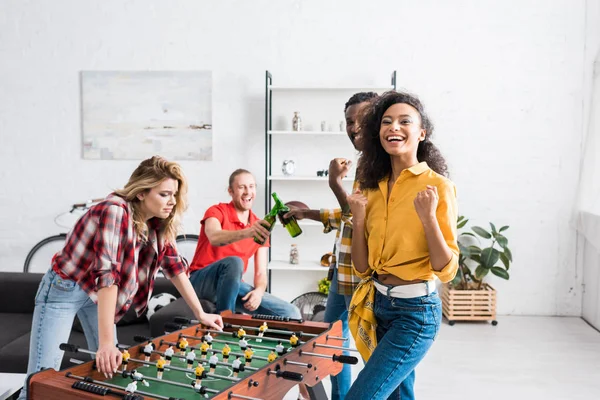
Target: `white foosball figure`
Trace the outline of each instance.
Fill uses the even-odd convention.
[[[248,346],[248,342],[244,339],[240,339],[238,344],[241,350],[246,350],[246,349]]]
[[[275,348],[276,351],[279,356],[283,356],[285,354],[285,350],[284,346],[283,346],[281,341],[279,341]]]
[[[170,365],[172,358],[174,354],[174,350],[172,346],[169,346],[165,351],[164,353],[166,361],[166,365]]]
[[[234,377],[237,377],[239,372],[240,372],[240,368],[242,364],[243,363],[239,360],[239,356],[237,359],[232,362],[233,374]]]
[[[207,332],[204,337],[204,340],[209,344],[210,348],[212,348],[213,338],[209,331]]]
[[[192,369],[194,361],[195,361],[196,357],[194,350],[191,350],[186,356],[187,365],[187,369]]]
[[[137,383],[138,382],[134,381],[130,383],[129,383],[126,388],[125,391],[128,393],[135,393],[137,390]]]
[[[152,343],[149,343],[144,347],[143,352],[145,356],[145,361],[148,362],[150,361],[150,358],[154,349],[154,347]],[[148,365],[144,365],[144,367],[148,367]]]
[[[209,361],[210,369],[210,373],[214,373],[217,366],[218,360],[218,358],[216,354],[214,354],[210,357]]]
[[[144,375],[139,372],[135,370],[133,371],[132,372],[132,378],[134,381],[135,382],[141,382],[144,386],[148,387],[150,386],[148,382],[144,379]]]

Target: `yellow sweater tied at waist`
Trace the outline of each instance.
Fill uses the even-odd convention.
[[[360,281],[353,295],[349,308],[349,328],[355,340],[357,348],[365,362],[369,359],[377,344],[376,330],[377,324],[376,317],[374,312],[375,290],[372,275]]]

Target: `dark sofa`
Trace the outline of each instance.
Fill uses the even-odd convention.
[[[34,307],[34,299],[43,274],[0,272],[0,373],[25,373],[27,369],[31,325]],[[159,310],[148,321],[145,315],[138,319],[131,309],[117,325],[118,343],[132,345],[136,343],[133,339],[135,335],[150,336],[161,336],[164,332],[164,324],[173,320],[175,316],[193,317],[192,313],[183,300],[178,297],[178,300]],[[179,297],[176,288],[166,278],[158,278],[155,284],[153,295],[161,293],[169,293]],[[68,342],[87,348],[85,337],[76,317]],[[72,358],[88,361],[89,357],[83,354],[65,353],[61,368],[65,368],[74,365],[68,361]],[[202,307],[208,312],[214,312],[214,304],[201,299]]]

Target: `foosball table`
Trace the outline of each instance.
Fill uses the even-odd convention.
[[[349,339],[342,337],[341,321],[333,324],[285,321],[277,317],[267,320],[244,315],[223,313],[225,327],[223,332],[208,329],[194,321],[180,319],[168,327],[169,334],[155,338],[139,338],[140,344],[123,349],[123,362],[118,372],[108,379],[96,370],[94,360],[62,371],[47,369],[30,376],[28,383],[29,399],[60,400],[92,399],[117,397],[126,400],[158,399],[175,400],[209,398],[217,400],[224,399],[282,399],[291,388],[298,384],[305,384],[312,400],[328,399],[321,382],[326,376],[339,374],[344,363],[357,364],[358,358],[343,354],[343,344]],[[93,352],[63,343],[62,349],[93,354]]]

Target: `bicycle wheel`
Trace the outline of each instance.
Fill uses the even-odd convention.
[[[24,265],[24,272],[39,273],[44,273],[50,269],[52,257],[64,247],[65,241],[67,235],[63,233],[45,238],[34,246],[27,256]]]
[[[177,236],[176,241],[178,253],[190,263],[192,262],[195,252],[199,236],[194,234],[185,234]]]

